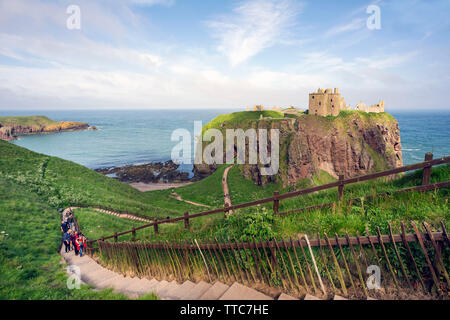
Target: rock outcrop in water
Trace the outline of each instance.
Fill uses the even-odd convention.
[[[178,170],[179,165],[170,160],[163,163],[163,162],[150,163],[139,165],[134,165],[112,168],[96,169],[95,171],[114,178],[120,181],[129,183],[132,182],[155,183],[169,183],[186,182],[190,180],[188,172],[182,172]]]
[[[241,173],[247,178],[260,185],[264,185],[270,182],[279,181],[285,186],[297,186],[316,182],[325,176],[336,178],[340,175],[349,178],[383,170],[403,166],[400,133],[397,121],[390,115],[386,113],[377,114],[352,111],[342,113],[337,117],[322,117],[311,115],[300,115],[296,117],[284,118],[264,118],[256,120],[230,121],[221,122],[216,120],[212,120],[213,127],[222,131],[225,137],[225,130],[240,128],[244,130],[251,128],[260,129],[280,129],[280,168],[278,174],[273,176],[261,176],[259,165],[240,165]],[[194,166],[194,175],[199,178],[204,178],[216,170],[217,166],[203,164]],[[208,124],[205,128],[212,127]],[[248,140],[246,142],[248,151]],[[271,141],[269,140],[269,150]]]
[[[0,140],[15,140],[18,136],[23,135],[39,134],[72,131],[85,130],[89,129],[93,130],[97,130],[96,126],[91,127],[86,123],[82,122],[62,121],[54,121],[46,117],[40,116],[32,116],[28,117],[0,117]]]

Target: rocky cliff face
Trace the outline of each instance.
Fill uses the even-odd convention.
[[[96,127],[89,127],[88,123],[78,122],[59,122],[58,124],[49,126],[31,125],[29,126],[25,125],[7,125],[3,126],[0,122],[0,140],[13,140],[17,139],[17,136],[22,135],[34,134],[51,133],[67,131],[85,130],[88,129],[96,130]]]
[[[280,129],[280,170],[276,176],[262,176],[258,165],[240,165],[241,173],[261,186],[278,179],[284,186],[297,185],[299,181],[313,180],[325,172],[336,179],[340,174],[348,178],[402,166],[402,158],[400,134],[397,121],[391,116],[385,113],[375,114],[369,114],[361,112],[348,112],[335,118],[331,118],[308,115],[303,115],[296,118],[282,119],[262,119],[245,123],[241,126],[234,124],[232,128],[241,128],[245,130],[251,128]],[[199,177],[204,177],[214,172],[217,166],[203,164],[194,166],[194,174]],[[220,128],[224,133],[228,127],[225,122]]]

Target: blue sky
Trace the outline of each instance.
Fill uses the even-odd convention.
[[[0,0],[0,109],[34,109],[165,108],[242,108],[251,105],[307,107],[309,93],[319,88],[339,87],[347,102],[353,106],[361,100],[370,105],[384,98],[387,110],[414,109],[450,109],[446,93],[450,85],[450,22],[448,15],[450,4],[449,0],[341,1],[259,0],[226,1],[206,0]],[[78,5],[81,11],[81,30],[70,30],[65,26],[69,15],[66,10],[69,5]],[[370,15],[365,11],[369,5],[379,6],[381,14],[381,30],[370,30],[365,23]]]

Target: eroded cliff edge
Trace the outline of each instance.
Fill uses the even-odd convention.
[[[400,133],[398,122],[390,115],[386,113],[368,113],[357,111],[346,111],[335,117],[323,117],[305,114],[287,117],[281,113],[277,114],[266,114],[261,111],[258,119],[253,115],[247,119],[245,111],[216,118],[203,129],[217,128],[225,135],[226,129],[276,129],[280,129],[280,168],[278,174],[274,176],[262,176],[258,165],[241,165],[240,170],[245,177],[252,180],[257,184],[264,185],[270,182],[280,181],[284,186],[293,186],[297,187],[329,178],[338,178],[339,174],[349,178],[387,169],[403,166]],[[203,164],[194,166],[194,175],[200,178],[207,176],[216,170],[217,166]],[[204,146],[209,143],[203,142]],[[269,138],[269,147],[271,142]]]
[[[37,134],[61,132],[83,130],[91,129],[92,130],[97,130],[96,126],[91,127],[86,123],[82,122],[62,121],[55,121],[43,116],[25,116],[21,117],[0,117],[0,140],[15,140],[18,136],[23,135]]]

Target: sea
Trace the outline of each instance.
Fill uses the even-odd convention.
[[[54,120],[63,121],[81,121],[97,127],[99,131],[79,131],[37,135],[23,136],[18,140],[10,142],[39,153],[58,157],[75,162],[92,169],[138,164],[160,161],[168,161],[171,157],[172,148],[180,142],[171,140],[174,129],[187,129],[193,137],[194,127],[194,121],[201,121],[204,125],[220,114],[239,111],[235,109],[191,110],[182,109],[178,110],[169,110],[14,110],[0,110],[0,116],[44,115]],[[404,164],[411,164],[423,161],[426,152],[432,152],[436,158],[450,155],[450,110],[436,111],[399,111],[390,113],[399,121]],[[183,164],[179,169],[191,173],[193,165]]]

